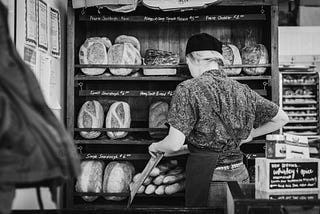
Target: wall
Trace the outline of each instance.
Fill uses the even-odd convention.
[[[279,27],[279,64],[288,64],[292,63],[297,64],[309,64],[314,63],[318,67],[320,67],[320,26],[297,26],[293,27]]]
[[[56,92],[58,100],[58,105],[52,110],[58,118],[62,119],[64,117],[63,112],[64,106],[63,102],[64,98],[65,78],[64,78],[66,70],[65,48],[66,30],[66,22],[67,0],[43,0],[48,4],[48,8],[51,6],[59,10],[60,14],[61,24],[61,58],[59,59],[53,58],[53,68],[56,72]],[[16,3],[16,26],[15,30],[16,36],[16,47],[21,57],[23,57],[25,34],[25,26],[24,22],[25,16],[25,0],[15,0]],[[13,209],[38,209],[38,204],[35,189],[29,188],[31,189],[21,189],[17,190],[15,199],[13,205]],[[41,188],[41,194],[45,209],[53,209],[57,207],[51,200],[51,195],[48,188]],[[13,3],[14,0],[1,0],[4,1],[12,1]]]

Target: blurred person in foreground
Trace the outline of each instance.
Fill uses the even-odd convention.
[[[10,38],[7,20],[7,10],[0,0],[0,107],[0,214],[7,214],[11,212],[12,203],[15,196],[15,192],[16,188],[23,188],[36,187],[39,204],[40,208],[43,208],[40,192],[40,187],[49,187],[53,201],[57,203],[57,189],[68,180],[76,178],[80,171],[80,160],[71,136],[64,127],[63,123],[58,120],[46,103],[37,80],[30,68],[23,62]]]

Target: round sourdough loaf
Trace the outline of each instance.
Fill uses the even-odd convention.
[[[106,193],[129,193],[130,189],[129,186],[135,173],[135,169],[131,162],[125,161],[111,161],[106,167],[104,172],[103,187],[103,192]],[[104,197],[107,201],[108,200],[118,201],[126,199],[128,197],[116,196],[106,196]]]
[[[104,171],[105,166],[104,162],[100,161],[95,161],[91,160],[89,161],[85,161],[81,162],[81,172],[80,176],[78,176],[75,188],[77,192],[84,193],[98,193],[102,192],[103,171]],[[82,196],[83,199],[88,202],[92,202],[98,198],[98,196]]]
[[[262,44],[255,44],[253,45],[247,46],[242,49],[242,60],[243,64],[255,65],[262,64],[267,64],[269,61],[267,48]],[[251,75],[260,75],[266,72],[266,67],[257,67],[255,68],[243,68],[243,70],[246,74]]]
[[[132,36],[125,35],[121,35],[116,38],[114,43],[117,44],[131,43],[140,53],[140,43],[136,37]]]
[[[131,43],[123,43],[121,44],[115,44],[109,49],[108,54],[108,60],[109,64],[122,65],[141,65],[142,61],[140,53]],[[110,72],[114,75],[118,75],[123,76],[129,75],[132,72],[137,70],[139,69],[127,68],[109,68]]]
[[[82,106],[79,112],[78,117],[77,124],[78,122],[78,128],[101,128],[103,127],[104,113],[102,105],[97,101],[95,100],[91,100],[93,101],[86,101]],[[92,131],[88,132],[84,131],[81,131],[80,134],[83,138],[89,139],[93,139],[99,137],[101,133],[100,131]]]
[[[110,107],[106,117],[106,122],[105,127],[108,128],[130,128],[131,118],[130,111],[130,107],[128,103],[120,101],[116,101],[118,102],[113,103]],[[108,131],[107,134],[111,139],[123,138],[124,137],[128,134],[128,132],[120,131],[116,132]]]
[[[169,106],[168,103],[162,101],[158,101],[156,102],[151,104],[149,108],[149,128],[166,128],[168,127],[164,124],[167,122],[167,118],[168,110]],[[161,138],[166,136],[167,132],[168,131],[162,130],[158,130],[160,131],[150,131],[149,133],[152,138]]]
[[[86,40],[80,48],[79,55],[79,63],[82,64],[108,64],[108,56],[107,52],[110,47],[112,46],[111,42],[108,38],[104,37],[93,37],[86,39]],[[81,70],[84,74],[89,75],[99,75],[103,73],[107,69],[103,68],[81,68]]]
[[[239,49],[234,45],[230,44],[224,44],[222,47],[222,54],[224,58],[224,64],[227,65],[241,65],[242,63],[242,61]],[[226,68],[224,69],[225,73],[229,76],[238,75],[241,73],[241,68]]]

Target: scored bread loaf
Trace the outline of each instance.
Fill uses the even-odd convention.
[[[138,39],[136,37],[132,36],[125,35],[121,35],[116,38],[114,43],[116,44],[131,43],[140,53],[140,43]]]
[[[129,104],[125,102],[121,101],[116,101],[118,102],[113,103],[110,107],[106,117],[106,122],[105,127],[108,128],[130,128],[131,121],[130,108]],[[128,134],[128,132],[120,131],[108,131],[107,134],[111,139],[123,138],[124,137]]]
[[[161,101],[157,101],[159,102],[152,103],[149,108],[149,128],[166,128],[168,127],[164,124],[167,122],[168,109],[169,107],[168,103]],[[149,131],[150,136],[153,138],[161,138],[165,137],[168,131],[166,130],[160,130],[156,131]]]
[[[80,176],[78,176],[75,188],[77,192],[84,193],[98,193],[102,192],[102,187],[103,173],[105,165],[104,162],[100,161],[95,161],[89,160],[91,161],[85,161],[81,162],[81,172]],[[98,198],[98,196],[82,196],[83,199],[88,202],[92,202]]]
[[[224,44],[222,47],[222,54],[224,58],[224,64],[227,65],[233,65],[242,64],[242,61],[239,49],[234,45],[230,44]],[[227,75],[238,75],[240,74],[242,69],[240,68],[225,68],[224,70]]]
[[[104,172],[103,185],[102,189],[103,193],[129,193],[130,189],[130,184],[132,180],[133,176],[135,172],[135,169],[132,163],[127,161],[110,161],[106,167]],[[126,198],[125,196],[105,196],[103,197],[107,200],[118,201],[122,200]]]
[[[119,44],[115,44],[111,47],[109,48],[108,55],[108,60],[109,64],[122,65],[141,65],[142,61],[140,53],[131,43],[123,43]],[[110,72],[114,75],[117,75],[124,76],[128,75],[134,71],[135,71],[139,69],[129,68],[109,68]]]
[[[101,128],[103,127],[104,113],[102,105],[98,102],[98,101],[95,100],[91,101],[86,101],[82,106],[79,112],[78,116],[77,125],[78,123],[78,128]],[[83,138],[89,139],[93,139],[99,137],[101,133],[100,131],[92,131],[88,132],[84,131],[81,131],[80,134]]]
[[[108,64],[108,56],[107,52],[108,50],[112,45],[109,39],[105,37],[93,37],[86,39],[86,40],[80,48],[79,53],[79,63],[82,64]],[[99,75],[103,73],[107,69],[103,68],[81,68],[81,70],[84,74],[89,75]]]

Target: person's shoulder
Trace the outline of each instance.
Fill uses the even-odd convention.
[[[192,78],[190,79],[184,80],[183,82],[179,83],[177,87],[189,89],[195,86],[196,82],[197,84],[197,80],[196,78]]]

